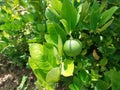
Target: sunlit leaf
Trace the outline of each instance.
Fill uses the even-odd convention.
[[[58,36],[58,50],[61,57],[62,57],[63,53],[63,44],[62,40],[60,36]]]
[[[54,51],[53,47],[49,44],[43,46],[43,45],[35,43],[31,44],[30,45],[30,54],[31,56],[30,63],[34,63],[33,66],[34,64],[36,68],[37,66],[40,70],[41,69],[45,71],[48,71],[52,68],[57,66],[57,60],[55,56],[54,55]]]
[[[14,0],[14,6],[15,6],[19,5],[19,0]]]
[[[83,21],[81,20],[85,19],[86,16],[89,11],[90,5],[88,2],[89,1],[84,1],[86,2],[82,4],[81,3],[80,8],[82,7],[82,9],[80,15],[80,20]]]
[[[77,23],[77,12],[75,8],[69,0],[63,0],[62,10],[60,11],[62,11],[61,14],[62,18],[66,20],[68,23],[68,27],[71,29],[69,30],[74,30]]]
[[[62,6],[62,2],[59,0],[51,0],[50,3],[52,8],[54,8],[58,14],[60,14]]]
[[[43,46],[41,44],[35,43],[34,44],[30,44],[29,46],[30,54],[32,58],[32,59],[36,60],[40,60],[43,54]]]
[[[58,82],[58,81],[60,78],[60,68],[58,67],[54,67],[56,68],[53,68],[47,73],[46,80],[48,83],[52,83],[53,81],[53,83]]]
[[[61,74],[66,77],[71,76],[73,75],[74,67],[74,61],[72,60],[67,59],[63,62],[62,63],[62,69]]]
[[[62,23],[67,34],[69,34],[70,30],[69,25],[68,27],[68,23],[65,19],[61,19],[60,22]]]

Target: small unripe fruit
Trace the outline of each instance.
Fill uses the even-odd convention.
[[[79,55],[82,49],[82,44],[79,40],[75,39],[69,39],[71,40],[67,40],[64,45],[63,49],[66,55],[72,57]]]

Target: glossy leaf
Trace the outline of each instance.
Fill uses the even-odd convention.
[[[80,70],[79,75],[80,80],[84,83],[87,83],[89,80],[89,74],[84,70]]]
[[[74,84],[70,84],[69,86],[70,90],[80,90],[78,86],[77,85],[73,83]]]
[[[61,74],[66,77],[71,76],[73,75],[74,67],[74,61],[72,60],[67,59],[63,62],[62,63],[62,69]]]
[[[63,43],[66,41],[66,35],[67,35],[63,28],[58,24],[57,23],[53,23],[55,26],[56,32],[57,30],[57,35],[60,35],[61,39]]]
[[[45,15],[47,19],[52,21],[59,22],[60,16],[59,15],[53,8],[47,7],[45,13]]]
[[[48,83],[53,83],[58,82],[58,81],[60,78],[60,68],[58,67],[54,67],[56,68],[53,68],[47,73],[46,80]]]
[[[56,66],[57,66],[57,62],[55,57],[54,54],[54,50],[53,48],[50,44],[48,45],[41,46],[43,45],[39,44],[34,43],[30,45],[30,54],[31,56],[30,63],[35,63],[32,65],[36,65],[39,69],[45,70],[43,71],[48,71],[52,68]]]
[[[39,70],[36,70],[34,71],[36,76],[38,80],[37,81],[38,89],[41,90],[42,87],[42,90],[45,86],[45,89],[50,90],[54,90],[54,87],[53,86],[48,84],[45,80],[46,75],[43,71],[38,69]],[[39,87],[39,85],[40,85],[40,86]]]
[[[100,22],[99,26],[101,26],[105,24],[112,16],[114,13],[118,8],[117,6],[113,6],[115,7],[111,7],[111,8],[107,10],[102,13]]]
[[[90,29],[92,30],[96,30],[98,21],[99,21],[100,15],[98,2],[96,1],[95,0],[91,9],[90,18]]]
[[[63,44],[65,42],[66,38],[66,33],[65,32],[57,23],[51,22],[48,21],[47,26],[48,34],[46,34],[45,38],[47,42],[57,46],[58,42],[58,35],[60,35],[62,42]]]
[[[86,2],[82,4],[78,7],[81,8],[82,6],[82,9],[80,15],[80,20],[83,21],[81,20],[85,19],[85,16],[86,18],[88,11],[89,13],[90,3],[89,5],[88,1],[84,1]]]
[[[58,50],[61,57],[62,57],[63,53],[63,43],[61,38],[59,34],[58,39]]]
[[[42,72],[44,71],[40,69],[38,65],[37,67],[37,65],[34,61],[33,59],[29,58],[29,62],[30,66],[32,69],[34,73],[38,80],[40,80],[42,83],[43,85],[45,82],[45,76],[46,76],[45,72]]]
[[[53,44],[53,45],[57,45],[58,41],[58,37],[57,32],[53,23],[50,22],[50,24],[48,21],[47,25],[48,35],[46,34],[45,38],[47,42]]]
[[[74,30],[77,23],[77,12],[75,8],[69,0],[63,0],[63,3],[61,11],[62,11],[61,14],[62,18],[66,20],[68,23],[68,28],[70,28],[70,30]]]
[[[59,0],[51,0],[50,3],[52,7],[53,8],[54,8],[57,13],[60,14],[62,6],[62,2]]]
[[[98,32],[101,32],[107,29],[112,23],[114,19],[112,19],[109,21],[99,29],[98,28]]]
[[[62,23],[67,34],[69,34],[70,30],[70,26],[69,28],[68,23],[65,19],[61,19],[60,22]]]
[[[61,17],[60,15],[62,6],[62,2],[59,0],[50,0],[49,2],[49,6],[46,8],[45,15],[47,18],[49,20],[59,23],[59,21]]]
[[[29,46],[30,54],[32,58],[32,59],[36,60],[40,60],[43,54],[43,46],[41,44],[35,43],[34,44],[30,44]]]

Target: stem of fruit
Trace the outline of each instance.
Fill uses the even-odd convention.
[[[71,30],[69,34],[70,36],[71,41],[73,38],[71,34],[72,33]]]

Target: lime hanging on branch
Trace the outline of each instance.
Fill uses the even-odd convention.
[[[67,40],[64,44],[64,45],[63,49],[66,55],[72,57],[79,55],[82,49],[82,45],[81,41],[80,41],[77,39],[71,39]]]

